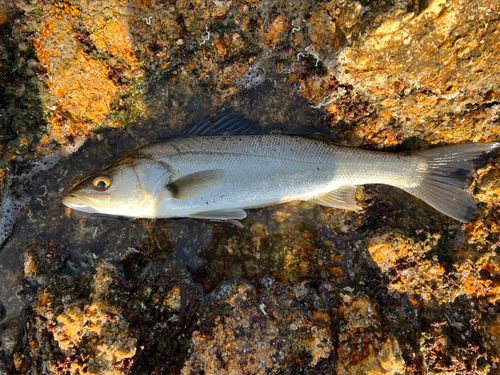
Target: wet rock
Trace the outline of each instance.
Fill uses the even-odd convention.
[[[441,239],[439,234],[430,235],[423,233],[427,237],[424,241],[420,241],[415,238],[407,237],[393,231],[391,234],[370,238],[367,249],[381,270],[392,279],[389,285],[389,289],[402,293],[411,290],[410,295],[417,296],[421,303],[426,305],[437,296],[441,302],[453,302],[457,298],[464,295],[476,298],[484,297],[494,304],[499,298],[499,286],[497,281],[498,269],[498,257],[489,251],[473,261],[469,258],[464,259],[451,266],[451,273],[446,272],[437,255],[433,254]],[[457,245],[461,246],[461,242],[455,243],[456,249],[454,256],[458,259],[463,257],[462,250]]]
[[[234,1],[232,0],[216,0],[218,1],[214,1],[212,11],[211,9],[211,14],[214,19],[219,19],[225,17],[228,13],[229,12]]]
[[[343,304],[341,309],[346,323],[346,328],[339,335],[339,342],[337,352],[338,357],[337,370],[339,374],[400,374],[405,372],[406,368],[398,342],[394,336],[386,334],[383,329],[374,305],[364,296],[359,296]]]
[[[34,45],[42,67],[46,69],[51,79],[47,80],[48,89],[52,96],[51,135],[61,142],[66,141],[67,137],[87,134],[93,129],[86,124],[101,122],[106,119],[112,99],[117,93],[119,89],[108,77],[108,67],[102,63],[91,59],[79,45],[81,36],[77,29],[74,33],[72,24],[76,23],[76,18],[81,14],[75,6],[58,8],[54,7],[45,11],[59,13],[58,18],[43,23],[38,30],[39,38],[35,41]],[[62,53],[53,56],[51,50],[55,44],[59,45]],[[117,35],[116,30],[111,35]]]
[[[498,314],[497,316],[488,318],[489,321],[483,323],[482,325],[483,333],[486,337],[487,341],[487,348],[495,353],[496,356],[500,355],[500,317]]]
[[[280,42],[283,35],[289,28],[289,24],[285,18],[281,15],[278,15],[272,22],[266,31],[262,36],[265,44],[268,48],[273,48],[277,46]]]
[[[94,374],[115,374],[126,373],[131,364],[131,359],[136,352],[137,339],[130,330],[129,323],[113,300],[120,297],[113,292],[117,286],[116,273],[113,267],[100,261],[92,278],[85,280],[79,280],[68,289],[63,289],[64,282],[55,283],[39,291],[37,300],[33,305],[33,312],[30,320],[29,339],[34,355],[42,366],[53,372],[64,370],[72,373],[83,372]],[[47,350],[52,355],[46,356]]]
[[[357,26],[363,7],[359,2],[335,1],[329,1],[331,2],[318,4],[313,13],[309,22],[309,35],[313,48],[308,51],[311,54],[316,56],[327,64],[333,62],[335,54],[349,42],[353,29]]]
[[[446,2],[432,1],[425,4],[419,2],[419,8],[409,12],[403,7],[396,7],[389,13],[377,7],[366,13],[361,23],[366,31],[340,52],[332,66],[332,73],[342,82],[348,82],[369,99],[379,101],[378,115],[371,122],[380,136],[373,139],[378,142],[391,135],[386,131],[392,128],[391,123],[398,124],[406,137],[418,134],[430,143],[489,140],[498,136],[498,128],[490,128],[491,116],[485,108],[473,114],[466,107],[478,108],[495,98],[498,77],[491,64],[496,58],[498,47],[495,28],[490,29],[488,21],[481,26],[479,20],[489,20],[497,6],[489,1],[483,1],[484,7],[477,7],[461,1]],[[447,43],[452,39],[461,40],[461,43]],[[461,88],[467,89],[467,93],[460,94]],[[466,13],[468,21],[461,21]],[[438,128],[429,125],[437,122]],[[456,116],[462,116],[458,122]]]
[[[274,373],[278,371],[290,371],[295,364],[303,363],[300,365],[312,369],[323,359],[328,359],[331,354],[331,332],[329,328],[330,318],[328,314],[318,312],[312,317],[289,304],[289,298],[272,292],[262,299],[255,294],[254,289],[245,284],[234,283],[224,299],[220,300],[217,305],[226,312],[217,318],[212,329],[207,332],[193,331],[192,342],[182,373],[203,372],[207,374],[259,374]],[[270,278],[267,282],[271,290],[279,289],[283,288]]]
[[[6,325],[1,331],[0,340],[1,344],[0,348],[10,354],[16,349],[18,348],[24,335],[24,331],[22,327],[14,320],[10,320]]]

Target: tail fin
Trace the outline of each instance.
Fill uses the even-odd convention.
[[[500,142],[478,144],[467,144],[438,148],[419,152],[414,154],[427,159],[427,170],[424,178],[418,186],[409,188],[402,188],[407,192],[421,199],[442,213],[462,222],[469,222],[476,218],[476,204],[468,192],[463,189],[468,188],[475,169],[485,164],[488,158],[500,151]]]

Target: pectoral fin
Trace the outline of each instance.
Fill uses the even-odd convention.
[[[322,205],[334,208],[346,209],[351,210],[361,210],[361,208],[357,205],[355,200],[356,186],[354,185],[344,185],[339,188],[321,196],[311,199],[308,201]]]
[[[171,193],[174,198],[183,200],[187,199],[198,198],[207,194],[220,184],[221,181],[224,176],[224,170],[218,169],[198,172],[183,177],[166,185],[166,187]]]
[[[242,209],[232,209],[230,210],[224,210],[204,211],[189,215],[189,217],[200,219],[204,219],[222,221],[229,220],[233,221],[234,220],[241,220],[247,217],[246,211]]]

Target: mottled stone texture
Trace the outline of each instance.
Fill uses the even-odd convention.
[[[37,207],[56,219],[63,232],[46,243],[36,229],[23,235],[35,244],[22,247],[24,270],[10,270],[9,282],[19,282],[26,309],[19,317],[0,321],[0,373],[113,374],[400,374],[407,373],[494,374],[500,372],[500,208],[500,170],[498,157],[476,173],[471,191],[479,207],[479,219],[464,225],[438,215],[414,199],[377,185],[359,191],[360,212],[346,212],[297,202],[250,212],[242,230],[210,222],[211,242],[195,231],[188,233],[194,243],[191,256],[202,256],[204,266],[193,271],[166,263],[182,233],[182,224],[141,224],[149,229],[133,250],[124,245],[125,229],[117,235],[110,220],[97,227],[58,211],[61,184],[46,182],[54,204]],[[500,4],[495,0],[364,1],[168,0],[17,0],[0,2],[0,13],[0,196],[20,201],[31,180],[32,162],[57,151],[69,156],[88,139],[108,139],[101,132],[116,127],[116,133],[135,137],[135,145],[177,133],[200,112],[215,113],[230,106],[265,125],[286,124],[291,128],[311,117],[340,144],[393,151],[410,151],[436,145],[500,140]],[[90,245],[96,235],[109,237],[101,258],[85,260],[85,275],[77,274],[68,262],[76,241]],[[120,149],[113,140],[101,147],[102,153]],[[307,107],[310,117],[298,111]],[[33,228],[44,228],[40,219]],[[67,235],[79,232],[81,239]]]

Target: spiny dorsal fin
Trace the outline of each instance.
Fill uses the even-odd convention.
[[[262,134],[292,134],[314,139],[339,144],[326,135],[331,133],[323,127],[315,126],[308,126],[290,129],[286,129],[278,124],[273,125],[267,129],[256,121],[250,120],[243,115],[239,114],[233,109],[228,109],[221,113],[215,115],[207,116],[198,122],[187,126],[184,130],[183,136],[230,135],[247,134],[251,135]]]
[[[213,170],[210,170],[198,172],[185,176],[168,184],[166,188],[172,194],[173,198],[183,200],[201,197],[207,194],[220,184],[221,181],[224,176],[224,170],[220,169]]]
[[[237,114],[234,110],[230,109],[214,116],[208,116],[199,121],[199,122],[192,125],[188,125],[184,131],[184,136],[213,135],[221,135],[226,132],[230,135],[245,134],[262,134],[267,132],[259,126],[257,122],[251,121],[242,115]]]
[[[345,209],[352,210],[360,210],[361,208],[357,205],[355,200],[356,186],[354,185],[344,185],[339,188],[321,196],[308,200],[311,202],[330,207],[335,208]]]

